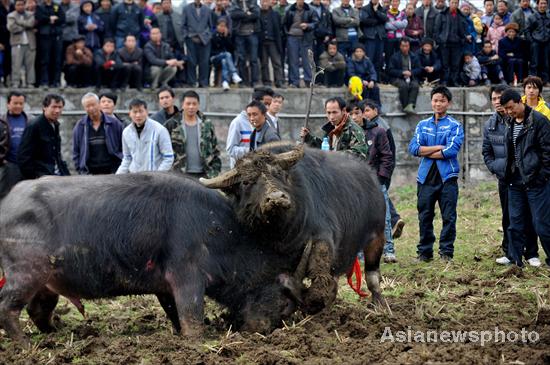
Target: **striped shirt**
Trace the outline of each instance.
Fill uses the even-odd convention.
[[[519,168],[519,152],[520,152],[517,148],[517,142],[516,144],[517,138],[518,136],[523,129],[524,125],[521,123],[514,122],[513,127],[513,143],[514,149],[515,163]]]

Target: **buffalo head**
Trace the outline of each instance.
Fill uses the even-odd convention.
[[[293,198],[293,183],[289,171],[304,155],[304,148],[300,146],[277,154],[264,149],[247,155],[237,162],[235,168],[211,179],[201,179],[201,183],[209,188],[220,189],[234,200],[235,209],[240,222],[254,231],[270,230],[269,223],[283,222],[287,217],[292,216],[293,211],[296,207],[296,203]]]
[[[235,319],[237,324],[240,329],[251,332],[267,333],[276,328],[281,326],[282,320],[286,319],[303,306],[303,294],[306,290],[302,282],[305,276],[306,270],[312,247],[311,241],[305,247],[301,258],[293,274],[285,273],[279,274],[274,282],[251,291],[245,296],[244,301]]]

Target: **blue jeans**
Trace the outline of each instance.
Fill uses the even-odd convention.
[[[536,233],[547,256],[546,263],[550,264],[550,208],[550,183],[547,182],[544,186],[532,187],[527,188],[521,185],[510,185],[508,189],[508,203],[510,222],[508,230],[509,238],[508,255],[512,262],[519,266],[523,266],[522,258],[526,243],[526,230],[528,225],[526,221],[531,213],[533,225]]]
[[[252,34],[247,36],[241,36],[239,35],[235,36],[236,62],[240,76],[252,83],[258,82],[260,75],[259,62],[258,58],[259,42],[257,34]],[[250,72],[249,74],[246,64],[247,57],[250,62]],[[250,74],[250,80],[247,76]]]
[[[385,185],[381,185],[381,189],[383,193],[385,202],[386,209],[385,216],[385,236],[386,242],[384,246],[383,253],[386,254],[395,254],[394,243],[393,244],[392,232],[391,217],[388,192]]]
[[[232,55],[228,52],[222,52],[217,55],[211,57],[210,61],[215,65],[221,65],[222,71],[222,81],[230,82],[232,74],[238,73],[233,62]]]
[[[289,84],[299,86],[300,77],[299,72],[300,65],[302,66],[304,73],[304,82],[311,82],[312,75],[310,65],[308,61],[308,50],[312,49],[312,42],[306,41],[301,37],[288,36],[287,50],[289,73]]]
[[[443,223],[439,241],[439,254],[453,257],[454,253],[454,243],[456,236],[456,223],[457,215],[456,210],[458,198],[458,184],[456,179],[452,179],[445,182],[434,185],[423,184],[417,183],[417,203],[420,237],[417,247],[417,254],[429,258],[433,258],[433,245],[435,242],[435,237],[433,229],[433,221],[435,214],[435,203],[438,202],[440,209]]]
[[[188,57],[186,66],[187,70],[187,83],[194,86],[197,80],[196,68],[198,64],[199,72],[199,87],[209,87],[209,74],[210,76],[209,62],[211,45],[210,42],[206,45],[193,42],[191,38],[186,38],[185,42],[187,47]]]

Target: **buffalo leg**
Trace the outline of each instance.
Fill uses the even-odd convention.
[[[171,294],[157,294],[157,297],[168,318],[172,324],[174,333],[180,333],[181,329],[177,310],[175,301]]]
[[[59,295],[45,288],[37,292],[27,307],[27,311],[31,319],[40,331],[46,333],[52,332],[56,329],[53,323],[53,312],[58,302]]]
[[[316,313],[333,303],[337,295],[338,285],[331,272],[331,266],[333,262],[334,253],[332,251],[331,246],[326,242],[320,241],[313,244],[312,249],[308,263],[307,277],[311,278],[311,285],[306,291],[304,297],[304,305],[307,313],[312,314]]]
[[[173,276],[169,277],[168,281],[172,287],[172,291],[176,306],[182,336],[193,337],[202,333],[204,306],[205,281],[203,275],[196,269],[187,269],[179,272]]]
[[[380,261],[384,245],[386,241],[385,239],[384,230],[381,233],[377,234],[375,238],[368,244],[364,250],[365,264],[365,274],[368,288],[372,295],[373,304],[384,305],[385,302],[381,293],[380,284],[381,277],[379,267],[380,269]]]

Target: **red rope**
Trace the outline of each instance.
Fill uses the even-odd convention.
[[[5,285],[6,281],[5,277],[1,277],[3,278],[0,278],[0,289]]]
[[[350,270],[347,275],[347,279],[348,283],[353,290],[362,298],[368,296],[368,293],[365,292],[361,290],[362,273],[359,259],[356,257],[355,261],[351,269]],[[354,285],[353,281],[353,277],[355,274],[355,279],[356,283]]]

